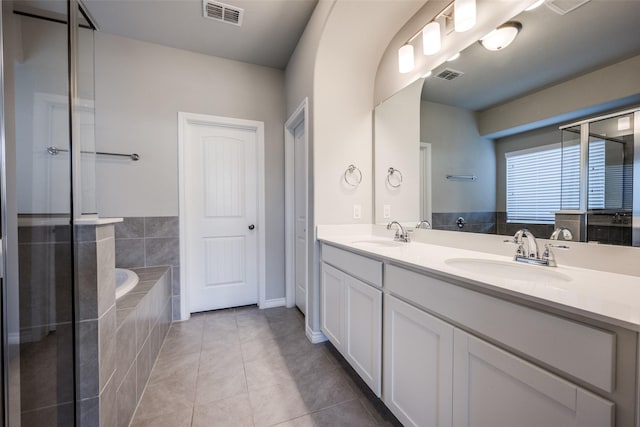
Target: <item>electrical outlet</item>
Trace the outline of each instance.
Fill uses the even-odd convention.
[[[391,205],[384,205],[383,210],[383,217],[387,219],[390,218],[391,218]]]
[[[353,219],[361,219],[362,212],[361,211],[361,205],[357,204],[354,204],[353,207]]]

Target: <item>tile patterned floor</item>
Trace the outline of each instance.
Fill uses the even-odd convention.
[[[253,306],[194,315],[189,321],[172,324],[132,423],[131,427],[217,427],[266,426],[299,427],[347,426],[352,427],[391,426],[400,424],[360,380],[354,372],[329,344],[310,344],[304,333],[304,319],[297,309],[278,308],[262,310]]]

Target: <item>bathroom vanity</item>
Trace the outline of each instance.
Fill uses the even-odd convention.
[[[417,242],[399,243],[392,238],[369,235],[343,236],[321,236],[320,320],[322,331],[362,378],[405,426],[565,426],[596,427],[637,425],[637,352],[640,327],[640,277],[570,267],[544,267],[515,263],[510,257]]]

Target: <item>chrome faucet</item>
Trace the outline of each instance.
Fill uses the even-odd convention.
[[[393,224],[397,225],[397,229],[394,238],[394,240],[404,242],[409,242],[410,238],[408,233],[400,223],[396,221],[391,221],[387,226],[387,230],[392,230]]]
[[[537,240],[534,236],[528,229],[524,228],[517,231],[514,235],[514,243],[519,244],[515,256],[517,262],[522,260],[517,258],[539,259]],[[528,244],[525,246],[524,242],[525,238]]]
[[[518,245],[514,259],[515,261],[544,266],[557,267],[557,262],[551,248],[569,249],[568,246],[548,244],[544,244],[544,251],[540,257],[537,241],[534,236],[528,229],[524,228],[516,232],[512,240],[504,240],[508,243],[513,243]]]
[[[557,227],[553,232],[550,237],[550,240],[559,240],[560,236],[563,240],[569,241],[573,240],[573,237],[571,232],[569,228],[562,226],[561,227]]]
[[[420,220],[415,227],[417,229],[421,229],[419,228],[426,229],[432,229],[432,227],[431,223],[427,220]]]

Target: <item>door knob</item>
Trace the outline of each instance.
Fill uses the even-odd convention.
[[[256,227],[252,224],[248,226],[249,231],[250,230],[254,230],[255,228]]]

